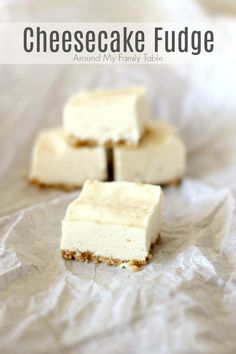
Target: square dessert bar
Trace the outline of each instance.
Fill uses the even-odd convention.
[[[85,262],[92,261],[96,263],[102,262],[112,265],[127,263],[135,270],[140,266],[146,264],[150,256],[151,246],[157,241],[160,231],[162,200],[162,192],[160,187],[146,184],[140,184],[128,182],[109,182],[87,181],[84,185],[81,193],[79,197],[69,205],[64,219],[62,222],[62,233],[61,248],[62,256],[67,259],[74,259]]]
[[[92,179],[105,180],[107,177],[107,171],[106,152],[104,147],[85,147],[75,148],[68,144],[63,130],[59,128],[44,131],[38,135],[33,150],[30,174],[30,180],[34,183],[43,186],[58,187],[66,189],[80,188],[87,179]]]
[[[110,146],[115,143],[138,144],[143,134],[145,121],[148,116],[148,108],[145,91],[142,87],[102,91],[83,91],[71,98],[64,107],[63,122],[63,129],[70,138],[71,143],[76,145],[81,144],[101,144]]]
[[[138,146],[134,147],[124,146],[115,146],[113,155],[114,179],[119,181],[123,180],[165,185],[174,184],[181,180],[185,172],[186,166],[186,151],[183,143],[172,126],[166,123],[159,121],[149,121],[146,129],[146,133]]]

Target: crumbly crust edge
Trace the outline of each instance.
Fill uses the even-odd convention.
[[[173,180],[165,183],[160,183],[160,185],[162,188],[171,187],[179,187],[181,185],[183,178],[177,178]]]
[[[89,251],[84,252],[80,252],[79,250],[72,251],[68,250],[61,250],[61,254],[64,259],[69,260],[74,260],[82,262],[89,263],[91,262],[96,264],[103,263],[107,265],[117,266],[121,266],[123,264],[127,264],[128,268],[133,271],[135,272],[140,270],[140,268],[148,263],[152,257],[152,252],[154,247],[160,240],[160,234],[158,234],[156,240],[152,243],[148,256],[143,260],[124,260],[116,259],[100,256],[98,256],[93,253]]]
[[[45,189],[51,188],[54,189],[60,189],[66,191],[64,192],[69,192],[77,189],[81,189],[82,187],[82,185],[71,184],[57,183],[46,183],[42,182],[39,180],[35,178],[29,178],[29,182],[34,185],[38,187],[38,188]]]
[[[76,148],[81,147],[98,147],[100,146],[108,148],[112,148],[118,146],[137,147],[139,144],[141,140],[137,143],[127,140],[120,140],[115,142],[111,140],[107,140],[106,142],[102,143],[97,142],[96,140],[90,139],[81,140],[73,135],[68,135],[67,137],[67,141],[69,144],[70,145]]]
[[[42,189],[47,189],[47,188],[64,190],[65,192],[69,192],[75,190],[81,189],[82,187],[82,185],[71,184],[55,183],[45,183],[35,178],[30,178],[29,181],[32,184]],[[178,178],[174,180],[166,183],[157,184],[155,185],[159,185],[163,188],[170,187],[178,187],[180,186],[182,182],[182,178]]]

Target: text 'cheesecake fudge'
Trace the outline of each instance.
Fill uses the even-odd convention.
[[[113,163],[114,173],[114,179],[117,180],[138,181],[146,183],[166,185],[176,183],[181,180],[185,172],[186,166],[186,155],[185,146],[177,134],[173,126],[164,122],[158,121],[149,121],[149,122],[146,128],[146,133],[139,145],[135,147],[121,146],[114,147]]]
[[[42,131],[37,137],[33,151],[30,174],[30,180],[35,183],[41,186],[61,187],[62,188],[68,190],[81,187],[87,179],[107,180],[106,151],[104,147],[85,147],[75,148],[68,144],[65,134],[61,128],[56,128]]]
[[[85,143],[90,144],[100,144],[110,146],[116,143],[122,143],[134,145],[139,143],[144,131],[144,125],[148,115],[148,108],[145,90],[139,86],[134,88],[120,89],[101,91],[83,91],[71,98],[65,106],[63,116],[63,126],[66,133],[71,138],[71,142],[76,145]]]
[[[126,182],[109,182],[87,181],[84,185],[81,193],[79,197],[69,205],[62,226],[61,253],[64,258],[87,262],[91,261],[97,263],[102,262],[111,265],[128,264],[132,270],[136,270],[147,262],[150,257],[151,247],[157,240],[160,232],[162,201],[163,197],[161,187],[145,184]]]

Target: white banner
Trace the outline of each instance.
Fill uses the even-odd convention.
[[[231,58],[230,48],[228,53],[221,53],[221,44],[227,36],[222,27],[215,23],[0,23],[0,64],[157,64],[180,63],[190,63],[201,60],[214,60],[224,57],[226,61]]]

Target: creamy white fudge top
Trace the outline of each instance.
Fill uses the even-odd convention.
[[[129,182],[112,182],[104,183],[96,181],[87,181],[84,185],[79,198],[72,202],[68,208],[66,215],[65,220],[70,221],[82,220],[87,221],[92,221],[101,224],[116,224],[133,227],[139,227],[143,228],[147,227],[149,217],[153,210],[153,207],[159,202],[161,195],[161,187],[138,183],[137,184]]]
[[[30,179],[35,179],[46,184],[57,184],[81,186],[87,178],[101,179],[102,180],[107,178],[106,157],[106,150],[102,147],[85,147],[75,148],[68,144],[64,131],[60,128],[53,128],[41,132],[37,138],[33,149],[30,173]]]
[[[99,144],[110,143],[115,143],[121,141],[126,141],[133,144],[137,144],[143,135],[145,122],[148,116],[148,107],[146,97],[145,89],[141,87],[135,87],[133,88],[108,90],[100,91],[83,91],[71,98],[64,107],[63,120],[63,126],[66,133],[81,141],[93,141]]]
[[[155,147],[155,149],[160,148],[160,149],[165,145],[169,144],[172,139],[176,137],[177,133],[177,131],[175,127],[163,121],[158,120],[154,121],[149,120],[146,126],[146,134],[143,139],[139,147]]]
[[[71,147],[67,145],[65,134],[63,130],[59,127],[58,127],[50,129],[46,130],[45,130],[39,133],[37,137],[35,147],[36,145],[36,150],[43,152],[41,153],[46,153],[56,157],[56,156],[60,154],[67,149],[71,149]]]

